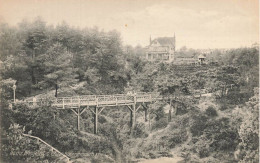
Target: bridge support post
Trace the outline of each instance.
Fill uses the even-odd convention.
[[[133,111],[131,109],[130,112],[130,127],[132,127],[133,123],[133,117],[132,119],[133,115]]]
[[[80,108],[78,108],[76,112],[74,109],[70,109],[73,111],[77,117],[77,129],[80,130]]]
[[[134,103],[132,106],[133,112],[132,116],[133,114],[132,119],[132,123],[133,121],[132,125],[132,129],[134,129],[136,121],[136,105]]]
[[[95,112],[94,110],[95,114],[94,112],[95,115],[94,120],[94,134],[97,134],[98,128],[98,107],[95,107]]]
[[[149,121],[148,120],[147,115],[148,117],[148,106],[144,104],[142,104],[142,105],[144,109],[144,114],[145,122]]]
[[[174,108],[174,115],[178,114],[177,113],[178,107],[177,109],[178,106],[176,102],[175,101]]]
[[[170,106],[168,116],[168,122],[171,122],[172,116],[172,100],[170,98]]]
[[[151,119],[150,112],[148,113],[149,121],[149,131],[151,131]]]
[[[136,121],[136,105],[134,104],[132,105],[127,105],[128,109],[129,107],[130,113],[130,127],[131,129],[130,134],[131,136],[134,129]]]
[[[145,110],[145,122],[147,122],[148,121],[147,116],[148,112],[148,108],[144,108]]]
[[[76,112],[74,109],[70,109],[73,111],[73,114],[74,112],[77,117],[77,129],[80,130],[80,116],[84,111],[85,113],[86,108],[84,108],[81,112],[80,109],[81,108],[76,109]],[[87,108],[88,108],[88,107],[87,106]]]
[[[103,111],[105,107],[101,107],[101,108],[99,111],[98,106],[95,106],[94,108],[94,112],[92,109],[90,109],[94,115],[94,134],[97,134],[98,132],[98,115]]]
[[[80,130],[80,109],[78,107],[77,112],[77,129]]]

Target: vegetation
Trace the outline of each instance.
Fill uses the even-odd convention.
[[[258,162],[259,142],[259,135],[258,110],[259,104],[258,89],[259,67],[258,49],[252,48],[234,49],[224,53],[217,51],[206,56],[214,60],[217,64],[197,65],[176,65],[169,63],[151,63],[143,60],[144,51],[142,47],[122,46],[119,33],[115,31],[105,32],[96,29],[79,29],[73,28],[64,23],[55,27],[46,25],[44,21],[39,18],[32,22],[23,21],[16,27],[11,27],[5,24],[0,26],[1,82],[1,158],[3,162],[32,162],[43,161],[54,162],[59,160],[59,156],[55,155],[40,144],[25,137],[21,133],[29,133],[42,139],[70,157],[75,162],[125,162],[143,158],[148,159],[160,157],[172,157],[178,155],[188,162]],[[13,99],[13,84],[16,84],[16,98],[20,100],[35,96],[44,96],[48,98],[63,96],[94,94],[106,94],[125,93],[130,90],[148,92],[158,92],[165,97],[169,96],[186,97],[180,102],[171,100],[172,108],[164,102],[157,102],[149,105],[148,122],[144,118],[144,112],[142,108],[137,113],[136,125],[130,136],[129,113],[127,107],[110,107],[105,109],[99,117],[99,126],[98,135],[93,135],[93,117],[92,112],[88,111],[81,115],[81,131],[76,130],[77,121],[73,113],[69,110],[57,110],[48,105],[33,109],[21,104],[14,105],[12,109],[7,108]],[[177,55],[190,56],[199,54],[195,50],[182,48]]]

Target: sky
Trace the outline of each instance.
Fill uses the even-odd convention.
[[[87,27],[90,28],[96,26],[105,31],[116,30],[120,32],[122,41],[124,45],[130,45],[134,46],[138,45],[145,46],[149,45],[149,38],[164,37],[171,37],[176,36],[176,48],[178,49],[184,46],[197,49],[220,48],[235,48],[249,46],[256,42],[259,43],[259,0],[0,0],[0,22],[7,23],[13,26],[25,19],[31,21],[40,16],[50,25],[55,25],[60,24],[64,21],[71,26],[83,28]]]

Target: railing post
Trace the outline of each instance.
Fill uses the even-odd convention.
[[[96,95],[95,97],[95,101],[97,106],[98,106],[98,99]]]
[[[37,103],[35,102],[37,101],[36,97],[33,97],[33,106],[36,106]]]
[[[64,103],[64,97],[62,98],[63,110],[65,108]]]
[[[78,95],[78,106],[80,109],[81,103],[80,105],[81,100],[80,102],[80,97]]]

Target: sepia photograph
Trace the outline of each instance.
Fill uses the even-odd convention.
[[[0,155],[0,163],[259,163],[259,0],[0,0]]]

